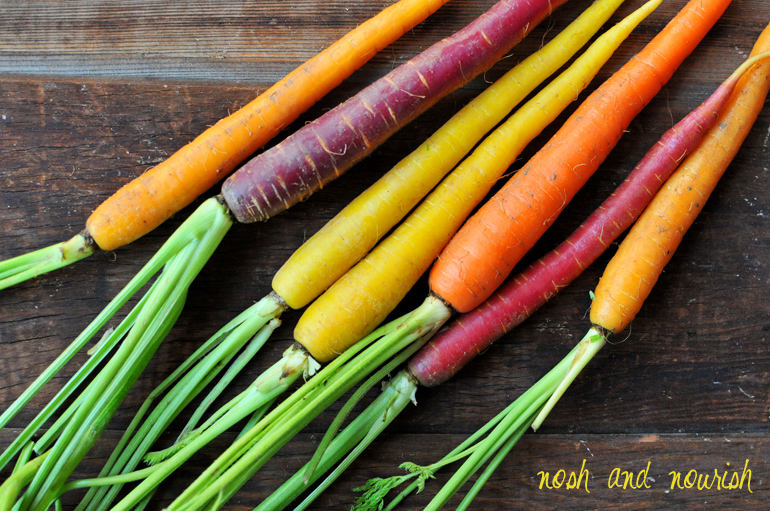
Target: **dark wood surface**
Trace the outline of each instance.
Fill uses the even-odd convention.
[[[538,433],[526,435],[479,496],[474,509],[765,509],[770,485],[770,427],[769,266],[767,230],[770,213],[770,111],[765,111],[624,339],[606,348],[581,375]],[[80,231],[89,212],[119,186],[161,160],[218,119],[242,105],[313,54],[391,2],[387,0],[317,2],[309,0],[234,2],[4,2],[0,3],[0,257],[5,258],[63,240]],[[263,224],[234,227],[191,289],[185,312],[77,475],[94,475],[147,393],[217,328],[269,291],[271,276],[295,248],[486,85],[478,78],[404,129],[342,179],[295,208]],[[551,368],[586,331],[589,297],[612,250],[544,308],[443,386],[418,391],[419,407],[410,407],[317,504],[320,509],[348,509],[355,497],[351,489],[372,476],[391,476],[400,462],[430,463],[471,433]],[[0,407],[4,408],[69,343],[189,214],[194,204],[142,240],[0,293]],[[630,128],[615,151],[527,258],[538,256],[562,240],[621,180],[662,133],[706,97],[746,56],[770,17],[770,4],[763,0],[736,0],[704,41]],[[288,129],[287,134],[481,13],[493,0],[455,0],[375,58]],[[331,410],[312,424],[248,484],[228,509],[249,509],[306,460],[332,416]],[[671,490],[671,472],[742,470],[746,459],[752,472],[751,490]],[[570,22],[590,1],[571,0],[485,77],[491,81]],[[594,83],[606,78],[661,29],[685,1],[668,0],[629,38]],[[579,470],[584,459],[590,473],[589,492],[540,489],[538,471]],[[240,390],[287,347],[298,313],[292,312],[251,369],[233,385],[232,392]],[[159,492],[156,509],[166,503],[219,453],[231,436],[197,456]],[[650,462],[648,489],[608,489],[606,481],[613,468],[638,472]],[[0,435],[3,447],[66,379],[62,375]],[[409,310],[425,296],[427,284],[421,281],[399,310]],[[402,509],[419,509],[439,487],[435,482]],[[642,2],[628,0],[613,18],[615,22]],[[521,158],[526,158],[555,131],[551,127]]]

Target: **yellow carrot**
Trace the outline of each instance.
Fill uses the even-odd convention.
[[[328,361],[370,332],[388,315],[435,259],[465,219],[515,160],[523,149],[583,90],[633,28],[660,4],[660,0],[652,0],[601,37],[567,70],[513,115],[481,144],[452,174],[445,179],[402,225],[312,304],[300,319],[295,330],[295,338],[320,362]]]
[[[298,309],[310,303],[364,256],[398,222],[473,148],[484,135],[495,126],[538,85],[557,70],[592,37],[624,0],[593,3],[584,13],[544,47],[521,62],[469,103],[415,150],[345,208],[293,254],[273,278],[273,289],[293,308]]]

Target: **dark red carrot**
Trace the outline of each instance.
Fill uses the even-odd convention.
[[[369,154],[392,134],[422,113],[448,93],[460,87],[491,67],[533,28],[566,0],[516,0],[499,2],[458,33],[438,43],[368,87],[349,100],[303,128],[269,151],[253,159],[223,184],[223,194],[231,211],[238,221],[245,223],[264,220],[306,198]]]
[[[499,338],[517,326],[581,274],[583,270],[591,264],[635,221],[679,164],[699,143],[705,131],[713,125],[747,67],[756,62],[755,57],[739,68],[703,103],[666,132],[644,157],[626,179],[578,229],[556,248],[504,284],[482,304],[470,312],[460,315],[449,325],[438,333],[409,363],[410,370],[423,386],[432,387],[444,382]]]

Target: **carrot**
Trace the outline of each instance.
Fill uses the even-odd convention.
[[[701,105],[665,133],[612,195],[563,243],[503,286],[481,306],[459,317],[434,337],[409,360],[407,367],[385,386],[382,394],[349,426],[332,440],[319,459],[317,469],[309,464],[293,476],[259,507],[259,511],[279,508],[295,499],[304,488],[349,453],[341,464],[303,502],[300,508],[311,502],[348,466],[407,405],[419,386],[432,387],[444,382],[498,338],[525,319],[575,278],[611,245],[613,241],[633,223],[668,177],[675,171],[682,159],[698,145],[704,132],[716,122],[719,113],[729,99],[739,79],[748,68],[767,55],[760,55],[745,63]],[[359,501],[360,509],[376,507],[387,490],[415,477],[424,484],[426,477],[458,457],[468,447],[465,443],[438,463],[420,470],[411,470],[408,475],[382,480],[374,480],[363,489],[365,494]],[[569,364],[565,362],[559,367],[564,375]],[[558,382],[552,373],[551,389]]]
[[[741,80],[738,91],[733,96],[714,127],[709,130],[702,146],[684,162],[677,172],[671,177],[630,231],[606,268],[595,291],[590,316],[592,327],[579,344],[579,349],[571,368],[533,423],[533,427],[537,429],[580,371],[601,348],[609,336],[620,332],[628,326],[640,309],[655,283],[742,144],[763,106],[769,89],[770,63],[764,62]],[[755,46],[752,56],[770,49],[770,27],[767,27]]]
[[[770,62],[762,62],[742,77],[714,125],[707,131],[698,147],[666,182],[628,234],[608,266],[597,288],[591,311],[592,329],[557,366],[482,429],[480,434],[492,429],[487,438],[475,444],[476,434],[439,462],[428,467],[430,475],[440,467],[457,459],[462,450],[472,454],[426,509],[438,509],[488,458],[495,456],[458,508],[464,509],[493,471],[530,425],[536,430],[568,385],[596,352],[605,344],[611,326],[616,334],[633,319],[613,298],[630,282],[639,283],[639,275],[652,283],[640,290],[640,298],[625,304],[633,310],[638,310],[652,285],[671,256],[741,146],[763,106],[770,88]],[[770,25],[761,34],[752,52],[754,57],[770,50]],[[388,483],[373,481],[368,490]],[[423,481],[429,475],[414,466],[413,471],[420,472]],[[640,256],[650,256],[649,261],[639,265]],[[416,486],[414,482],[397,500]],[[646,274],[642,271],[650,265],[654,269]],[[594,312],[597,301],[600,307]]]
[[[371,250],[382,237],[407,215],[476,144],[547,77],[563,66],[572,55],[590,39],[622,0],[614,0],[610,3],[597,2],[575,21],[545,46],[525,59],[475,98],[384,176],[347,206],[318,232],[303,244],[276,273],[272,283],[273,288],[294,310],[304,307],[320,295]]]
[[[66,479],[96,440],[114,411],[173,324],[182,308],[190,284],[232,224],[231,210],[225,205],[244,198],[244,189],[257,194],[247,199],[249,206],[263,211],[274,206],[270,198],[251,185],[247,177],[254,167],[246,165],[227,181],[232,184],[219,196],[208,200],[185,222],[143,269],[67,350],[3,416],[0,423],[6,423],[53,374],[98,331],[115,312],[155,274],[165,267],[154,285],[114,333],[109,334],[93,364],[79,371],[71,383],[41,415],[50,415],[121,339],[126,336],[119,349],[94,381],[64,414],[39,448],[52,444],[50,454],[30,484],[22,508],[42,508],[59,494]],[[516,2],[501,2],[457,34],[438,43],[410,62],[397,68],[350,100],[294,134],[253,161],[275,161],[276,154],[298,164],[293,172],[301,181],[308,160],[303,156],[310,148],[301,144],[311,135],[312,142],[334,150],[347,139],[351,143],[344,155],[348,166],[357,161],[356,153],[372,150],[374,143],[382,141],[415,115],[437,101],[439,97],[462,85],[491,66],[554,8],[564,2],[520,0]],[[249,313],[258,316],[255,329],[259,330],[284,310],[287,305],[276,295],[270,295]],[[369,116],[357,116],[363,103],[376,112],[392,110],[397,122],[374,122],[375,130],[364,124]],[[344,171],[342,159],[320,154],[312,169],[328,176],[329,168],[335,174]],[[268,386],[278,387],[287,383],[281,371],[275,370]],[[307,358],[303,358],[306,364],[295,364],[290,373],[294,378],[309,367]],[[30,436],[43,423],[40,419],[23,433]],[[407,95],[409,107],[397,106],[392,101],[404,99]],[[432,89],[426,94],[420,77],[425,78]],[[382,84],[400,84],[398,91]],[[372,97],[371,91],[381,91],[380,97]],[[296,192],[304,197],[305,189],[301,187]],[[287,208],[292,200],[281,200]],[[357,141],[365,140],[366,144],[355,146]],[[268,392],[261,397],[270,401]]]
[[[124,186],[99,206],[87,219],[85,230],[68,241],[0,263],[0,290],[83,259],[99,249],[107,251],[126,245],[151,231],[211,187],[272,138],[383,48],[397,39],[433,13],[448,0],[401,0],[359,26],[268,89],[254,100],[208,129],[169,158]]]

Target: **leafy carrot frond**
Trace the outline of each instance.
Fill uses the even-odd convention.
[[[364,486],[353,489],[364,493],[357,500],[355,505],[352,511],[360,511],[381,510],[383,506],[383,501],[390,491],[400,486],[404,483],[415,478],[418,493],[424,489],[426,481],[435,477],[430,467],[424,467],[410,462],[406,462],[398,466],[408,473],[387,478],[374,478],[369,480]]]

